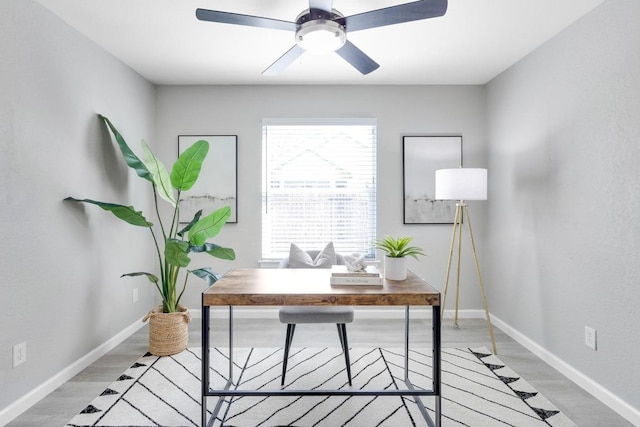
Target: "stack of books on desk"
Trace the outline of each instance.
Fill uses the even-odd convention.
[[[351,285],[360,286],[382,286],[383,280],[377,267],[369,265],[365,271],[357,272],[348,271],[345,265],[333,265],[331,272],[331,286],[353,286]]]

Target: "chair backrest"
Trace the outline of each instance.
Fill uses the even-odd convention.
[[[289,258],[288,256],[284,258],[279,262],[278,268],[288,268],[289,266]],[[343,255],[336,253],[336,264],[339,265],[345,265],[345,263]],[[312,259],[315,259],[321,251],[319,250],[310,250],[306,251]]]

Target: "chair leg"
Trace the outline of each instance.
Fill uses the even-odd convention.
[[[281,386],[284,386],[285,378],[290,347],[292,342],[296,324],[287,324],[287,328],[285,342],[284,353],[283,366],[281,380]]]
[[[340,340],[343,351],[345,357],[346,369],[348,377],[348,382],[351,387],[352,384],[349,353],[349,349],[347,337],[346,326],[345,324],[337,324]]]

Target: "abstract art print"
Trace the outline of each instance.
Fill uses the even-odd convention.
[[[455,201],[435,200],[435,171],[439,169],[462,167],[462,135],[431,135],[427,136],[403,136],[403,152],[404,224],[452,224],[455,212]]]
[[[181,222],[189,222],[198,210],[203,210],[203,215],[209,214],[215,210],[227,205],[231,207],[231,215],[227,223],[237,223],[237,135],[179,135],[178,140],[178,150],[180,154],[198,140],[205,140],[209,142],[209,150],[202,167],[198,180],[190,190],[181,195]]]

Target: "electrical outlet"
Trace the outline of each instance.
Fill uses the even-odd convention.
[[[26,342],[22,342],[13,346],[13,366],[14,368],[26,362],[27,356],[26,350],[27,352]]]
[[[592,349],[597,351],[597,335],[596,330],[590,327],[586,326],[585,327],[585,332],[584,341],[586,346]]]
[[[139,297],[138,288],[133,288],[132,293],[132,303],[136,304],[135,303],[137,302]]]

